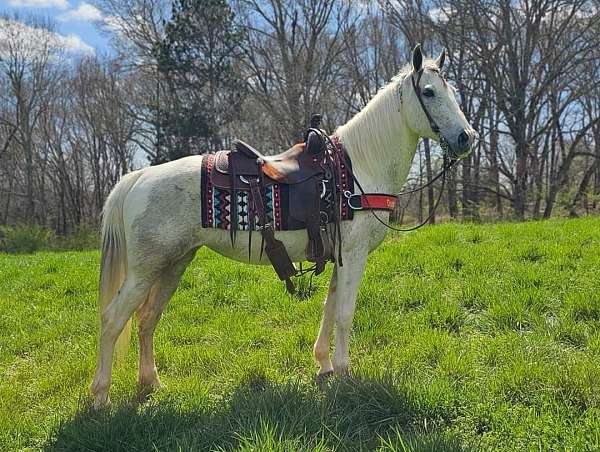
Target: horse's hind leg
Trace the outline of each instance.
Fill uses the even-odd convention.
[[[146,279],[139,278],[129,273],[115,298],[101,314],[101,329],[98,365],[91,390],[95,397],[94,407],[99,408],[109,403],[108,393],[111,382],[113,355],[115,343],[127,322],[131,317],[136,309],[144,302],[148,295],[152,282]]]
[[[164,308],[177,288],[181,277],[186,268],[194,257],[195,249],[164,272],[153,286],[145,303],[137,310],[139,344],[140,344],[139,379],[139,383],[141,394],[145,395],[160,386],[160,382],[154,359],[153,335]]]

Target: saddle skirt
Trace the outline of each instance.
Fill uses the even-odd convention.
[[[257,230],[260,224],[257,213],[253,209],[254,204],[249,185],[243,175],[238,175],[233,182],[227,163],[230,151],[220,151],[215,154],[208,154],[203,157],[201,168],[202,208],[202,228],[233,229],[243,231]],[[267,218],[277,232],[306,229],[305,215],[306,209],[306,200],[297,193],[297,184],[286,184],[265,178],[264,191],[264,200]],[[320,199],[319,213],[321,226],[334,222],[335,214],[334,180],[338,181],[338,193],[354,192],[354,185],[349,158],[345,155],[345,159],[338,162],[336,169],[337,176],[325,180],[325,176],[316,178],[315,183],[319,184]],[[353,220],[353,210],[349,207],[347,197],[338,196],[340,220]],[[341,148],[338,152],[346,152]]]

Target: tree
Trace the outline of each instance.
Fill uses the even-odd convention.
[[[0,123],[10,131],[3,145],[2,154],[7,150],[9,145],[14,141],[19,147],[24,159],[22,168],[25,176],[25,196],[26,202],[24,215],[27,221],[31,222],[35,221],[36,207],[34,195],[35,189],[35,131],[42,115],[47,108],[53,95],[53,90],[62,75],[54,59],[58,58],[63,47],[52,32],[51,24],[33,18],[26,22],[0,17],[0,75],[3,79],[3,86],[7,89],[1,93],[3,103],[7,106],[4,117],[0,118]]]
[[[542,136],[555,126],[567,108],[580,96],[581,92],[571,89],[576,83],[580,67],[594,58],[593,52],[599,46],[598,13],[582,14],[590,3],[586,0],[528,0],[521,2],[502,0],[487,2],[472,0],[461,0],[450,5],[441,5],[447,18],[444,28],[448,39],[461,49],[466,51],[479,76],[490,85],[493,95],[488,98],[502,114],[503,122],[514,145],[514,168],[508,168],[504,173],[511,181],[513,189],[513,208],[517,219],[524,219],[527,209],[528,195],[533,174],[532,159]]]
[[[347,46],[345,39],[356,24],[357,15],[352,8],[353,1],[328,0],[236,0],[236,6],[241,23],[249,31],[244,46],[243,70],[247,79],[250,98],[261,106],[269,126],[262,132],[267,135],[262,139],[277,146],[290,145],[298,142],[313,113],[322,113],[328,129],[348,118],[335,114],[341,110],[338,93],[340,86],[345,86],[343,58]]]
[[[241,55],[240,45],[244,37],[243,31],[234,24],[234,15],[226,0],[178,0],[173,5],[172,16],[165,29],[166,34],[156,50],[160,73],[164,76],[172,103],[161,109],[162,120],[160,125],[167,146],[162,154],[158,156],[154,163],[196,153],[219,149],[223,145],[223,130],[237,115],[244,91],[244,83],[236,67],[236,61]]]

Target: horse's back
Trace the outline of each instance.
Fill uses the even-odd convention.
[[[203,156],[190,156],[171,162],[142,169],[142,173],[125,198],[123,209],[123,217],[129,245],[133,246],[135,252],[147,258],[154,254],[166,254],[172,259],[184,254],[196,245],[201,216],[200,172]]]

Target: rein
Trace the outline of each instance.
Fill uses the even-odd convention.
[[[417,225],[412,227],[403,229],[395,227],[381,219],[375,212],[375,210],[367,205],[367,208],[362,210],[369,210],[377,221],[389,229],[399,232],[410,232],[419,229],[429,222],[434,215],[441,200],[442,195],[445,188],[446,178],[447,171],[455,164],[456,160],[451,160],[446,156],[444,154],[444,165],[441,172],[427,184],[416,189],[405,192],[402,192],[392,195],[398,197],[418,192],[423,190],[440,178],[442,178],[442,185],[436,201],[433,208],[427,218]],[[367,195],[354,175],[353,174],[354,180],[362,195]]]

